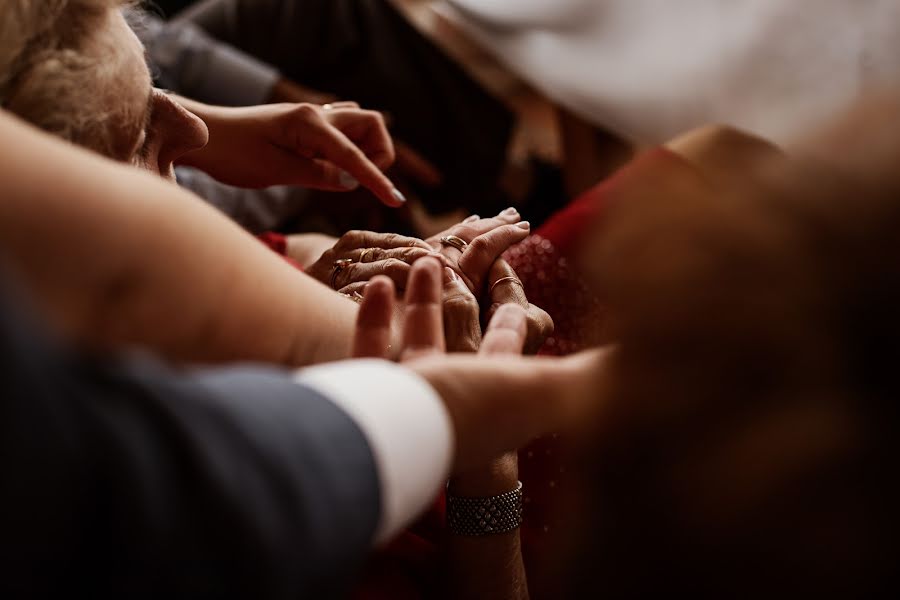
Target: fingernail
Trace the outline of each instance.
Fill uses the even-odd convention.
[[[397,201],[401,203],[406,203],[407,201],[406,197],[398,189],[394,188],[391,193],[393,198]]]
[[[454,270],[448,267],[445,267],[445,272],[450,280],[454,282],[458,280],[458,276]]]
[[[359,184],[358,180],[349,173],[345,171],[341,171],[339,178],[339,185],[347,190],[351,190],[357,188]]]
[[[476,221],[480,219],[479,215],[475,214],[470,216],[461,222],[464,223],[470,223]]]
[[[517,222],[516,226],[524,230],[529,230],[530,228],[530,223],[527,221],[522,221],[518,223]]]
[[[512,216],[518,214],[518,210],[517,209],[513,207],[509,207],[500,213],[502,215],[508,216]]]

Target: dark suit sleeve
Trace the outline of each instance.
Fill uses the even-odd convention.
[[[285,373],[251,368],[178,374],[148,361],[97,361],[78,358],[52,348],[4,308],[0,321],[2,396],[0,400],[0,571],[0,597],[185,598],[274,598],[333,597],[344,589],[369,547],[380,513],[378,483],[372,453],[357,425],[325,397],[292,381]]]

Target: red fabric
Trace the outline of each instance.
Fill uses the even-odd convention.
[[[286,261],[297,269],[303,272],[303,267],[293,259],[287,255],[287,240],[285,236],[279,233],[273,232],[266,232],[257,236],[257,239],[276,253],[284,257]]]
[[[609,206],[617,196],[633,192],[637,186],[642,188],[658,179],[658,174],[665,171],[693,171],[693,167],[677,155],[663,148],[656,148],[639,156],[610,177],[584,193],[563,209],[552,216],[534,233],[550,242],[561,255],[570,259],[578,257],[587,232],[594,230]]]

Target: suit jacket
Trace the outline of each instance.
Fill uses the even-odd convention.
[[[49,339],[10,302],[9,294],[0,289],[0,567],[0,598],[28,597],[145,598],[275,598],[330,597],[340,594],[371,544],[380,509],[379,486],[371,450],[355,422],[325,397],[294,382],[285,372],[255,367],[178,373],[148,359],[82,357]]]

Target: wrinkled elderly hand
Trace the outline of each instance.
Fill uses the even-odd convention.
[[[522,221],[517,209],[509,208],[493,218],[482,219],[475,214],[460,223],[426,240],[434,249],[445,256],[473,294],[480,295],[489,269],[496,259],[511,246],[525,239],[530,234],[530,223]],[[441,239],[458,238],[466,246],[459,248]]]
[[[311,104],[278,104],[236,108],[214,107],[180,99],[184,106],[204,119],[210,131],[209,145],[185,156],[183,162],[201,169],[223,182],[242,187],[263,187],[280,184],[290,184],[335,191],[348,191],[363,185],[388,206],[401,206],[406,200],[383,172],[395,162],[395,149],[380,112],[361,109],[351,101],[322,106]]]
[[[487,281],[488,293],[483,304],[486,308],[486,321],[490,321],[496,311],[501,307],[507,304],[515,304],[520,306],[526,311],[527,335],[524,349],[525,353],[533,354],[538,351],[546,339],[554,331],[554,326],[551,316],[540,308],[530,303],[527,298],[522,284],[514,270],[503,258],[496,260],[490,269]]]
[[[459,298],[466,307],[457,314],[471,323],[478,329],[478,340],[484,354],[520,354],[525,341],[525,313],[518,305],[508,304],[497,309],[482,341],[478,318],[478,306],[462,282],[451,269],[441,267],[439,261],[429,258],[418,262],[412,268],[408,285],[401,307],[403,313],[400,325],[400,348],[394,349],[391,344],[397,302],[393,281],[381,276],[374,278],[366,288],[358,316],[353,348],[353,357],[390,358],[397,355],[402,362],[455,350],[446,344],[444,319],[447,312],[444,307],[447,298]],[[474,305],[474,322],[470,317]]]
[[[361,291],[369,280],[377,275],[384,275],[390,278],[398,289],[405,290],[410,267],[417,260],[429,256],[444,260],[430,245],[420,239],[394,234],[377,233],[368,231],[351,231],[344,234],[331,249],[325,251],[318,260],[306,268],[306,273],[325,284],[345,294],[353,294]],[[346,261],[339,266],[336,261]]]
[[[395,295],[396,283],[389,277],[377,276],[363,288],[365,293],[357,326],[357,346],[353,356],[396,358],[415,336],[420,335],[433,342],[434,350],[455,352],[476,352],[482,343],[479,304],[460,277],[450,268],[442,266],[434,273],[433,263],[444,264],[435,257],[418,261],[410,270],[409,283],[403,298],[385,300],[380,298],[385,294]],[[420,314],[426,304],[432,307],[427,318]],[[406,340],[394,349],[393,340]],[[416,331],[409,331],[414,326],[420,328]],[[439,337],[437,327],[442,328]]]

